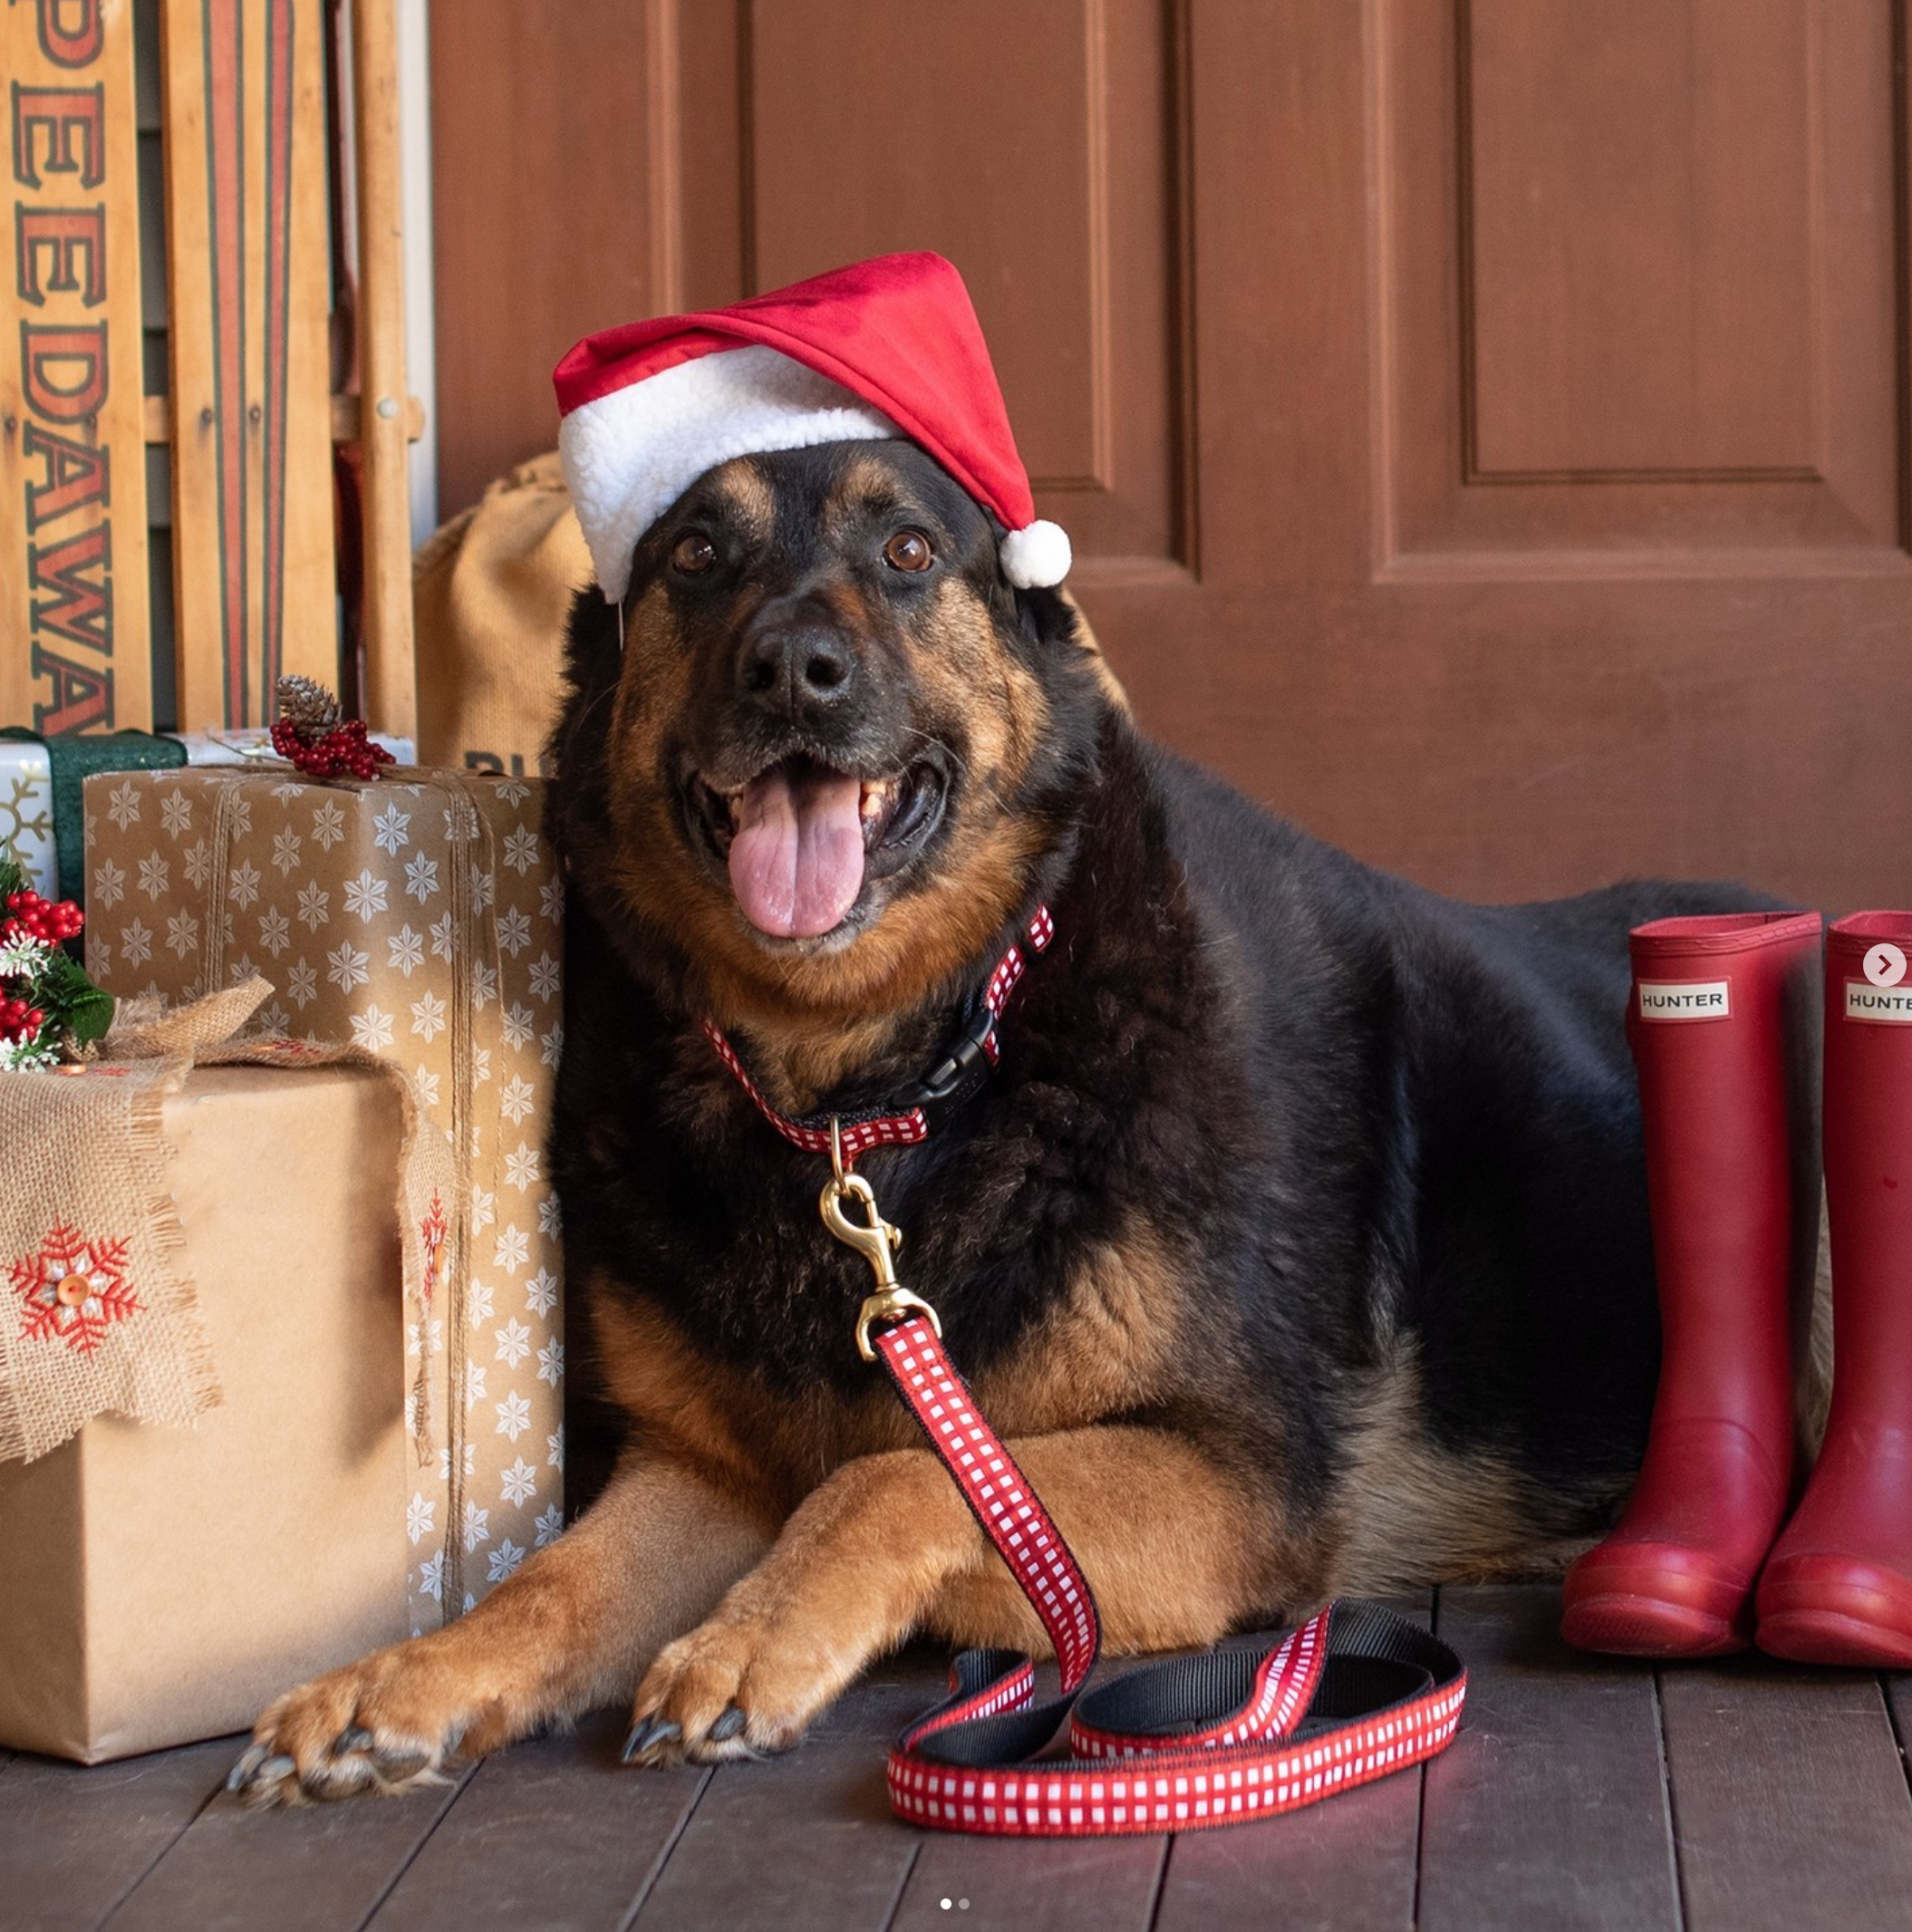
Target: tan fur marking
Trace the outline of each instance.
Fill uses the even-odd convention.
[[[1427,1583],[1506,1580],[1551,1572],[1555,1559],[1538,1551],[1526,1484],[1512,1465],[1492,1455],[1461,1456],[1435,1443],[1427,1433],[1417,1367],[1407,1363],[1384,1372],[1361,1403],[1364,1419],[1355,1432],[1335,1515],[1342,1531],[1335,1560],[1335,1593],[1372,1594]]]
[[[1008,1361],[978,1377],[977,1398],[1000,1432],[1035,1433],[1078,1427],[1155,1397],[1174,1358],[1184,1290],[1164,1242],[1137,1212],[1117,1241],[1088,1250],[1073,1268],[1068,1293]]]
[[[762,1504],[780,1520],[797,1506],[804,1495],[850,1458],[913,1441],[913,1425],[882,1377],[873,1372],[866,1393],[847,1406],[821,1392],[807,1401],[778,1401],[735,1370],[700,1353],[656,1305],[604,1292],[587,1297],[606,1386],[632,1419],[643,1450],[686,1462]],[[851,1349],[855,1297],[846,1290],[844,1347]]]
[[[1058,594],[1075,614],[1077,626],[1077,642],[1091,662],[1091,667],[1105,694],[1115,706],[1125,713],[1132,713],[1132,706],[1125,690],[1108,662],[1087,615],[1071,591],[1066,586],[1058,587]]]
[[[721,493],[747,538],[757,545],[768,542],[774,528],[776,500],[771,486],[750,458],[740,458],[727,463],[711,472],[709,480]]]
[[[1272,1519],[1267,1497],[1251,1497],[1190,1444],[1163,1431],[1110,1425],[1012,1442],[1012,1452],[1092,1582],[1107,1652],[1128,1653],[1209,1644],[1265,1613],[1313,1602],[1318,1580],[1289,1568],[1289,1554],[1267,1528]],[[1037,1628],[1019,1587],[978,1534],[986,1559],[948,1577],[923,1617],[927,1627],[958,1643],[1028,1642]]]
[[[835,486],[818,510],[818,522],[827,541],[840,544],[850,526],[869,509],[899,505],[902,500],[897,474],[884,457],[874,449],[858,449],[847,455]]]

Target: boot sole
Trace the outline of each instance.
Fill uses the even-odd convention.
[[[1811,1555],[1776,1560],[1762,1582],[1758,1600],[1757,1642],[1762,1650],[1788,1660],[1878,1668],[1903,1668],[1912,1665],[1912,1621],[1908,1621],[1906,1580],[1899,1573],[1856,1560]]]
[[[1830,1608],[1797,1609],[1761,1618],[1757,1630],[1757,1647],[1771,1656],[1791,1661],[1876,1669],[1912,1667],[1912,1635]]]
[[[1749,1637],[1741,1622],[1639,1593],[1613,1591],[1581,1597],[1565,1609],[1561,1625],[1562,1638],[1577,1648],[1607,1654],[1662,1658],[1696,1658],[1735,1653],[1749,1648]]]

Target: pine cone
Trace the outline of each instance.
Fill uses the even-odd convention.
[[[302,675],[283,675],[278,681],[276,690],[278,719],[292,725],[302,738],[314,738],[328,732],[339,724],[341,715],[339,702],[324,686]]]

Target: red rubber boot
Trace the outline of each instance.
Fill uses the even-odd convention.
[[[1817,1135],[1791,1131],[1809,1102],[1821,928],[1818,913],[1668,918],[1637,928],[1630,938],[1635,979],[1627,1030],[1639,1077],[1664,1352],[1645,1462],[1618,1527],[1568,1573],[1562,1635],[1579,1648],[1655,1657],[1702,1657],[1743,1648],[1752,1640],[1753,1585],[1790,1499],[1794,1443],[1792,1370],[1795,1287],[1817,1241]]]
[[[1830,929],[1825,1006],[1824,1150],[1833,1276],[1834,1380],[1826,1440],[1799,1509],[1772,1551],[1758,1590],[1758,1644],[1775,1656],[1806,1661],[1897,1668],[1912,1666],[1912,913],[1860,913]]]

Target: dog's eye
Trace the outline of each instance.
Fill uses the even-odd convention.
[[[679,538],[670,556],[672,567],[681,575],[694,576],[707,572],[717,561],[717,552],[710,539],[701,533],[690,532]]]
[[[914,573],[927,570],[933,560],[933,552],[928,539],[921,531],[913,528],[900,531],[891,536],[884,546],[883,555],[889,566],[901,571]]]

